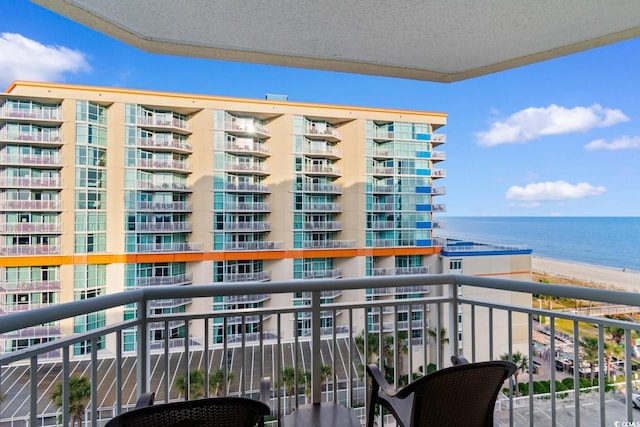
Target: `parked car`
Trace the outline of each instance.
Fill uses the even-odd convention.
[[[633,407],[637,409],[640,409],[640,394],[633,393],[632,395],[632,399]]]

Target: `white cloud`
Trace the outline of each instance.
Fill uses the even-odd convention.
[[[610,126],[630,120],[621,110],[605,108],[597,104],[587,107],[576,107],[569,109],[553,104],[545,108],[539,108],[531,107],[515,113],[503,121],[496,121],[491,124],[490,130],[478,132],[475,134],[478,145],[490,147],[501,144],[524,142],[544,136],[588,131],[593,128],[600,128]]]
[[[91,72],[91,68],[84,53],[61,46],[47,46],[16,33],[1,33],[0,38],[0,85],[6,86],[15,80],[54,81],[61,80],[65,73]]]
[[[603,139],[595,140],[585,145],[585,149],[589,151],[602,150],[607,150],[611,151],[629,149],[636,149],[640,148],[640,136],[632,137],[626,136],[622,136],[610,142],[607,142]]]
[[[579,183],[575,185],[570,184],[564,181],[547,182],[533,183],[523,187],[519,186],[513,186],[508,189],[505,195],[505,199],[532,201],[557,201],[573,199],[579,199],[602,194],[606,191],[605,186],[594,186],[588,183]]]

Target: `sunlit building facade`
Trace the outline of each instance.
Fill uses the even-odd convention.
[[[446,191],[437,181],[447,175],[440,165],[446,155],[440,149],[447,137],[438,131],[447,123],[443,113],[311,104],[269,99],[255,100],[45,83],[16,82],[1,96],[0,119],[0,263],[1,311],[7,313],[149,286],[187,286],[195,284],[265,283],[264,295],[222,297],[207,303],[210,310],[233,310],[277,304],[280,297],[306,307],[311,299],[303,280],[442,272],[441,245],[432,232],[440,224],[433,216],[446,208],[435,200]],[[73,325],[52,324],[0,338],[3,351],[12,351],[75,332],[91,330],[117,320],[112,313],[95,313],[75,318]],[[424,314],[403,306],[396,314],[370,312],[367,319],[356,320],[373,331],[391,321],[417,339],[422,339]],[[321,295],[327,301],[400,298],[425,294],[429,289],[397,288],[366,293],[334,291]],[[277,332],[269,319],[255,317],[226,323],[228,337],[244,335],[247,340]],[[171,314],[206,309],[205,303],[186,298],[153,302],[153,314]],[[186,338],[183,323],[151,330],[150,342]],[[301,291],[288,296],[270,295],[268,281],[301,280]],[[285,325],[289,335],[310,335],[310,319],[303,315]],[[347,330],[346,320],[323,314],[322,328]],[[224,325],[213,322],[209,337],[221,343]],[[135,349],[135,331],[123,334],[124,351]],[[90,352],[91,342],[74,346],[74,355]],[[127,320],[136,315],[134,306],[116,315]],[[203,337],[204,331],[195,331],[190,335]],[[97,340],[100,349],[110,344]]]

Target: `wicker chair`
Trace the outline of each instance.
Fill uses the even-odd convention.
[[[220,397],[171,403],[152,406],[140,407],[115,417],[107,423],[105,427],[239,427],[264,426],[264,417],[270,414],[269,406],[260,401],[246,398],[234,397]],[[152,397],[150,404],[154,403]],[[148,403],[148,399],[143,399]]]
[[[397,390],[388,384],[376,365],[367,365],[367,371],[370,382],[367,392],[367,427],[372,427],[374,423],[376,403],[391,412],[400,427],[433,426],[493,427],[493,415],[496,398],[505,380],[516,371],[516,365],[507,361],[495,361],[475,363],[466,363],[465,358],[457,357],[452,361],[457,365],[431,373],[402,388]]]

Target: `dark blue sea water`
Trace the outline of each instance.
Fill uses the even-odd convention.
[[[527,245],[533,251],[533,255],[543,257],[609,267],[640,271],[640,217],[438,217],[439,221],[444,223],[445,228],[437,230],[436,236],[479,241],[478,242]]]

